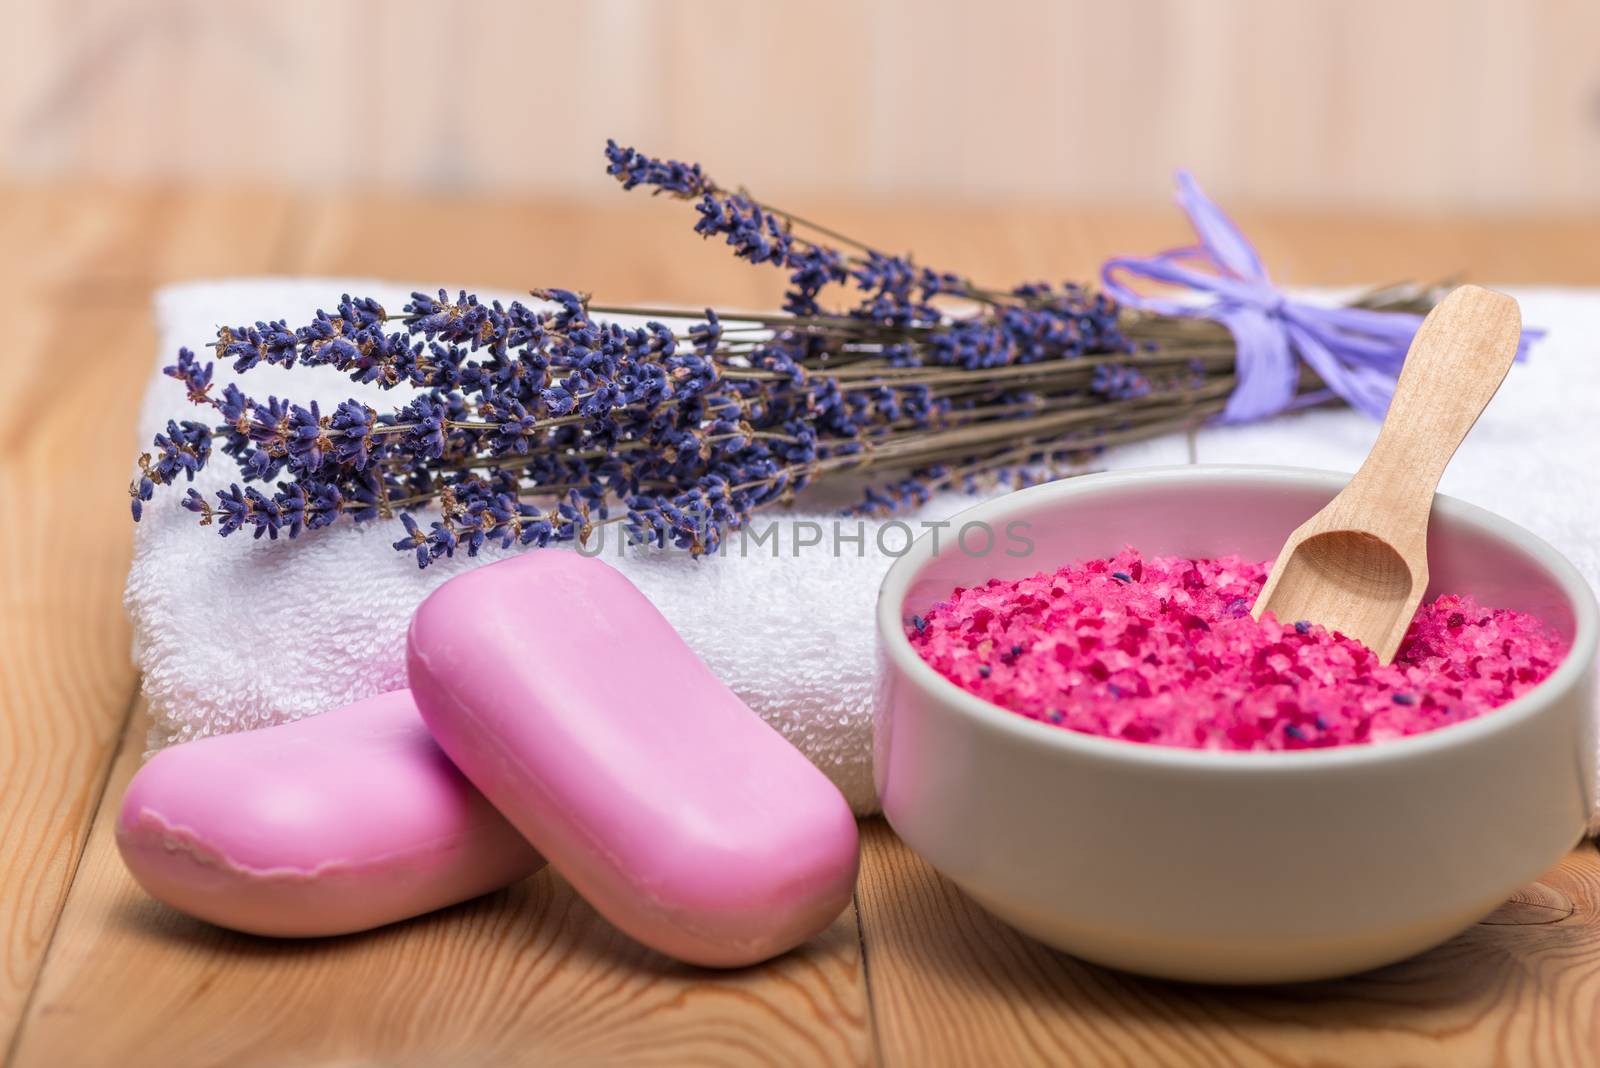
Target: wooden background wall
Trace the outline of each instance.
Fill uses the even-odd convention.
[[[1173,166],[1191,166],[1212,191],[1239,202],[1393,210],[1543,211],[1600,205],[1600,0],[717,0],[598,0],[560,4],[493,0],[0,0],[0,175],[32,180],[90,179],[596,196],[613,192],[598,175],[598,144],[609,134],[652,150],[700,158],[712,172],[770,191],[947,198],[1150,200],[1167,196]]]

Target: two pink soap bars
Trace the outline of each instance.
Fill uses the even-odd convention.
[[[409,690],[385,694],[317,717],[253,732],[199,740],[159,753],[134,777],[118,823],[118,846],[137,881],[157,899],[213,923],[253,933],[284,936],[330,935],[368,929],[459,902],[522,879],[548,861],[608,920],[645,945],[693,964],[740,967],[783,953],[825,928],[849,901],[859,863],[856,825],[842,794],[809,761],[744,705],[686,645],[650,602],[611,566],[574,553],[538,550],[463,574],[436,590],[416,611],[408,637]]]

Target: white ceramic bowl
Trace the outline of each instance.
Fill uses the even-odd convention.
[[[904,621],[963,587],[994,577],[1015,578],[1134,546],[1149,554],[1274,556],[1289,532],[1334,496],[1349,475],[1274,467],[1188,466],[1091,475],[1026,489],[969,509],[943,532],[938,553],[925,535],[887,572],[878,607],[881,672],[875,720],[875,780],[888,821],[908,844],[987,908],[1029,935],[1087,960],[1163,978],[1248,984],[1332,977],[1395,961],[1449,939],[1557,862],[1582,836],[1594,800],[1595,598],[1576,569],[1542,540],[1480,508],[1441,495],[1435,500],[1429,542],[1431,591],[1472,593],[1485,604],[1533,612],[1572,640],[1572,651],[1551,677],[1522,699],[1479,718],[1424,734],[1373,745],[1267,754],[1195,751],[1086,736],[1009,713],[959,689],[923,663],[904,636]],[[983,522],[998,536],[988,555],[974,556],[955,545],[957,532]],[[974,531],[966,546],[980,552],[986,537]]]

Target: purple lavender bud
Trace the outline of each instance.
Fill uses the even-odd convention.
[[[376,412],[356,400],[348,400],[338,405],[330,421],[330,436],[333,442],[335,460],[340,464],[351,467],[358,471],[366,467],[370,458],[373,431],[376,424]]]
[[[198,403],[207,403],[209,390],[212,381],[214,366],[211,362],[201,364],[193,352],[187,348],[180,348],[176,363],[163,368],[163,373],[184,383],[191,401]]]
[[[410,513],[405,513],[400,516],[406,535],[392,545],[395,550],[406,552],[413,552],[420,568],[426,568],[431,559],[427,535],[420,528],[416,521]]]
[[[616,177],[626,190],[642,185],[652,186],[655,193],[663,192],[682,197],[698,195],[708,184],[698,164],[687,164],[673,160],[656,160],[638,153],[632,148],[621,147],[613,140],[608,139],[605,150],[607,161],[607,173]]]

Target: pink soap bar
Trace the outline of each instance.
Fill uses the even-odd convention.
[[[409,680],[423,718],[449,756],[591,904],[619,928],[654,949],[698,965],[742,966],[783,953],[825,928],[849,902],[857,868],[857,830],[847,803],[829,780],[720,682],[641,593],[609,565],[573,552],[534,551],[455,577],[432,594],[415,615],[409,635]]]
[[[223,927],[273,936],[323,936],[370,929],[484,894],[527,876],[542,867],[543,859],[458,771],[432,740],[408,691],[401,689],[300,721],[250,732],[202,739],[160,752],[135,775],[124,798],[116,835],[120,851],[135,878],[154,898]]]

